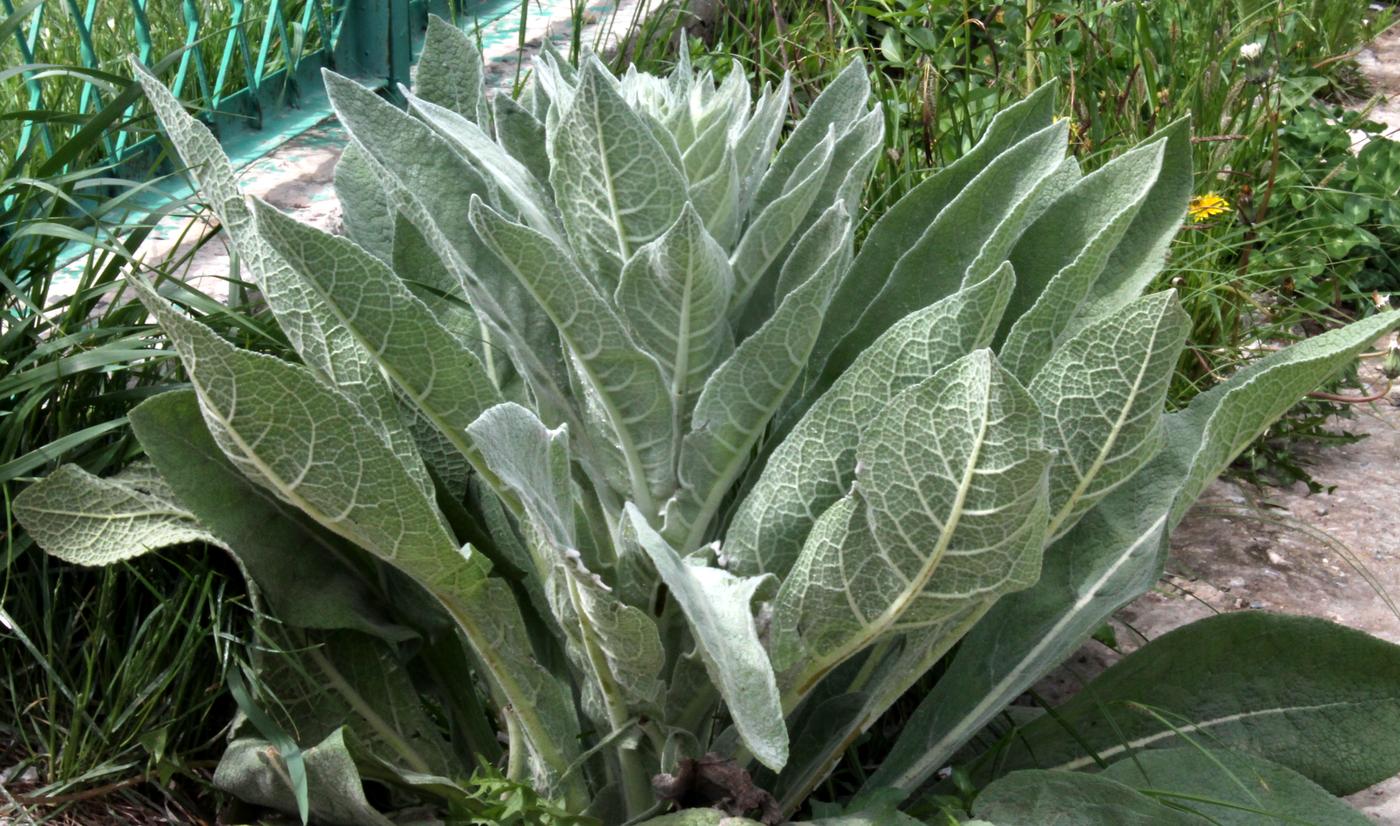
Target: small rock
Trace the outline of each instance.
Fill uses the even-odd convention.
[[[1229,580],[1229,586],[1232,588],[1241,587],[1245,586],[1246,582],[1243,578],[1239,577],[1235,577]]]
[[[1268,550],[1266,554],[1268,560],[1271,565],[1280,566],[1286,565],[1286,559],[1273,550]]]
[[[1315,515],[1319,517],[1324,517],[1329,514],[1330,510],[1326,505],[1318,505],[1314,510]]]

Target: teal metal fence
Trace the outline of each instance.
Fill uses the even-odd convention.
[[[257,157],[271,144],[322,119],[329,112],[318,72],[328,66],[370,85],[390,88],[406,80],[429,13],[468,19],[502,0],[179,0],[0,0],[9,32],[1,32],[0,57],[28,67],[10,79],[22,84],[22,92],[9,102],[36,111],[96,112],[120,87],[121,59],[132,53],[148,66],[162,65],[165,80],[180,97],[201,111],[234,159]],[[14,158],[24,151],[51,154],[59,136],[52,135],[53,123],[22,121],[16,139],[4,152]],[[104,160],[120,165],[142,149],[139,132],[120,128],[104,136]],[[140,114],[133,103],[127,121]],[[83,67],[77,74],[65,66]]]

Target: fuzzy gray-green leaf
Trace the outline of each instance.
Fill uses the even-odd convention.
[[[1163,445],[1161,417],[1173,371],[1189,330],[1189,321],[1172,291],[1147,296],[1080,332],[1058,349],[1031,383],[1029,390],[1045,412],[1046,445],[1057,452],[1050,469],[1050,539],[1057,538],[1115,487],[1132,477]]]
[[[686,200],[686,182],[682,172],[671,164],[651,131],[624,102],[596,60],[588,60],[579,73],[577,93],[549,137],[550,177],[570,240],[594,284],[609,291],[615,288],[622,266],[638,248],[660,236],[676,221]]]
[[[657,361],[638,350],[608,300],[577,270],[566,253],[544,236],[507,220],[476,199],[469,210],[476,229],[555,324],[605,412],[630,477],[631,493],[641,504],[669,490],[675,432],[672,401]]]
[[[21,492],[14,500],[12,513],[45,551],[65,561],[83,566],[105,566],[169,546],[187,543],[223,544],[199,523],[149,465],[134,465],[116,476],[100,478],[75,465],[65,465]]]
[[[855,489],[821,516],[808,538],[793,574],[784,582],[775,607],[775,627],[792,629],[803,639],[807,656],[785,679],[785,692],[807,692],[817,677],[888,633],[924,627],[985,599],[1032,584],[1038,575],[1045,517],[1047,451],[1042,447],[1040,412],[1028,394],[996,364],[989,351],[980,350],[957,361],[896,397],[871,425],[858,446]]]
[[[834,287],[850,260],[849,223],[846,234],[837,238],[811,238],[812,245],[824,246],[828,254],[802,284],[787,295],[769,320],[736,348],[733,354],[712,373],[695,405],[689,432],[682,441],[679,466],[680,491],[667,507],[665,533],[670,540],[689,550],[698,546],[726,491],[743,470],[749,452],[800,376],[820,328],[817,321],[824,314]]]
[[[734,343],[727,316],[730,295],[734,287],[732,271],[723,249],[710,237],[696,212],[687,206],[674,226],[661,237],[638,250],[624,268],[616,295],[616,307],[642,345],[659,361],[669,383],[672,396],[680,411],[688,413],[711,371],[732,352]]]
[[[430,15],[416,70],[414,92],[418,97],[450,110],[484,128],[489,128],[491,111],[485,93],[482,58],[472,37],[456,26],[436,15]]]
[[[758,481],[744,499],[725,536],[723,551],[732,570],[746,574],[769,572],[785,577],[815,519],[848,490],[855,473],[855,452],[861,434],[890,401],[904,389],[927,378],[952,361],[989,343],[1015,281],[1008,265],[990,277],[901,320],[877,340],[808,412],[771,454]]]
[[[464,430],[482,411],[502,400],[482,365],[465,343],[440,325],[430,311],[386,265],[346,239],[333,236],[290,218],[262,201],[255,202],[259,226],[278,253],[301,273],[322,301],[408,399],[453,444],[468,454]]]
[[[759,637],[753,614],[755,600],[770,595],[773,583],[771,576],[739,578],[723,570],[686,561],[648,525],[644,516],[629,504],[625,516],[661,578],[684,613],[711,680],[723,697],[743,742],[760,763],[776,771],[781,769],[788,759],[788,737],[773,671]]]
[[[1028,383],[1056,350],[1117,246],[1146,201],[1161,168],[1162,142],[1153,142],[1133,149],[1076,183],[1024,232],[1009,256],[1018,273],[1017,287],[998,338],[998,355],[1009,371]]]

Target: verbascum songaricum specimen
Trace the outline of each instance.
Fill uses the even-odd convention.
[[[450,802],[478,755],[501,754],[510,776],[610,824],[661,812],[651,778],[710,752],[751,770],[777,798],[748,812],[773,822],[796,809],[856,737],[962,640],[928,702],[872,782],[911,793],[1002,709],[1158,576],[1166,534],[1204,487],[1277,416],[1398,322],[1387,312],[1263,358],[1178,413],[1164,414],[1165,394],[1189,328],[1173,292],[1142,294],[1159,271],[1192,192],[1187,128],[1180,122],[1088,174],[1066,152],[1066,122],[1054,122],[1049,87],[999,114],[976,146],[890,207],[855,243],[867,179],[883,144],[885,113],[872,105],[866,66],[852,62],[791,125],[788,84],[752,96],[743,72],[614,75],[590,56],[577,69],[546,53],[520,99],[484,95],[480,61],[466,34],[434,20],[405,109],[334,73],[326,88],[351,141],[335,175],[348,235],[324,233],[242,194],[216,141],[152,76],[140,75],[161,122],[301,361],[294,363],[236,349],[137,276],[130,280],[187,370],[192,387],[146,401],[130,419],[152,462],[107,480],[67,467],[25,492],[15,510],[49,552],[93,564],[199,538],[237,555],[287,634],[308,650],[301,694],[283,665],[262,675],[310,788],[310,813],[333,822],[378,823],[356,775]],[[291,807],[287,784],[256,753],[273,735],[245,723],[220,767],[219,782],[256,802]]]

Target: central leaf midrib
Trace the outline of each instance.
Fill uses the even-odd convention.
[[[1126,402],[1123,406],[1101,449],[1085,473],[1080,474],[1080,481],[1069,498],[1047,527],[1046,536],[1052,539],[1057,537],[1060,525],[1072,514],[1074,507],[1091,485],[1103,467],[1116,444],[1127,416],[1133,408],[1139,394],[1148,366],[1152,363],[1156,342],[1160,333],[1163,316],[1159,314],[1156,323],[1153,327],[1146,350],[1147,356],[1140,364]]]

